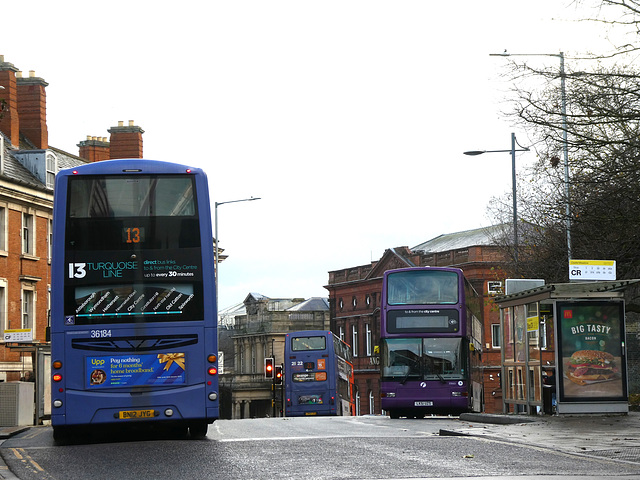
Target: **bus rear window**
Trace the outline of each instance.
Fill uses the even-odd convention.
[[[322,350],[326,349],[326,336],[310,336],[308,337],[293,337],[291,340],[291,347],[292,351],[303,351]]]
[[[69,218],[111,218],[171,216],[192,216],[196,214],[195,199],[192,177],[164,175],[143,176],[129,176],[92,176],[71,178],[69,184]]]

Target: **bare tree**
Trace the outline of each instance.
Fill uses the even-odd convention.
[[[634,278],[640,276],[637,260],[640,256],[640,134],[640,71],[630,66],[600,64],[590,72],[580,71],[565,71],[565,92],[558,81],[559,71],[538,69],[514,61],[509,64],[515,101],[510,115],[525,128],[533,141],[540,160],[520,179],[518,196],[519,214],[519,237],[523,239],[518,260],[507,267],[512,274],[518,276],[543,276],[551,281],[566,281],[568,265],[566,234],[567,219],[571,224],[572,257],[586,259],[616,259],[619,278]],[[489,208],[496,222],[503,222],[509,210],[507,201],[496,199]],[[569,186],[567,190],[562,153],[564,147],[568,148]],[[532,89],[527,86],[537,82],[542,88]],[[507,243],[503,242],[505,253],[509,252]]]

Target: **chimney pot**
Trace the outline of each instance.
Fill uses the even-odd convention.
[[[16,74],[16,78],[22,78],[22,71],[17,71]]]
[[[35,78],[35,72],[34,70],[30,70],[29,73],[29,77],[34,78]]]
[[[86,138],[87,141],[90,141],[91,140],[91,136],[89,135],[87,135]]]
[[[134,120],[129,120],[129,126],[135,126],[134,124]]]
[[[120,127],[124,126],[124,122],[122,121],[118,121],[118,126]]]

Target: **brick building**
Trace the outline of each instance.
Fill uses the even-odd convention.
[[[380,373],[377,347],[380,336],[380,303],[382,288],[382,276],[384,271],[397,268],[421,266],[450,266],[462,269],[467,279],[484,298],[484,343],[482,355],[484,383],[485,412],[503,412],[499,378],[501,362],[500,353],[500,322],[499,313],[492,300],[492,296],[501,292],[503,279],[500,268],[502,257],[493,239],[502,231],[501,226],[442,235],[412,248],[406,246],[388,249],[379,260],[370,264],[329,272],[329,283],[325,287],[329,292],[331,330],[351,346],[354,357],[357,414],[381,414],[379,390]]]
[[[55,175],[61,169],[74,167],[88,162],[114,158],[142,158],[142,130],[131,122],[126,127],[122,123],[109,129],[110,141],[102,137],[80,142],[80,155],[71,154],[49,145],[46,115],[46,92],[47,82],[32,71],[25,77],[13,64],[6,62],[0,54],[0,339],[0,380],[7,381],[18,380],[28,371],[34,371],[35,351],[41,347],[46,348],[50,306],[53,190]]]

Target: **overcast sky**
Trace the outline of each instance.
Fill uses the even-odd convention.
[[[230,257],[220,266],[220,309],[242,301],[250,291],[275,298],[327,296],[328,271],[366,264],[379,258],[387,248],[405,245],[411,247],[442,234],[490,225],[485,211],[490,198],[511,190],[511,165],[509,153],[471,157],[462,155],[465,150],[509,149],[512,126],[501,114],[509,84],[501,76],[506,62],[490,53],[565,53],[568,58],[604,42],[598,27],[569,20],[581,15],[568,0],[505,1],[332,1],[207,1],[11,1],[2,7],[2,45],[0,53],[26,75],[30,69],[46,80],[49,144],[74,154],[87,135],[108,137],[108,128],[132,120],[144,130],[144,157],[203,167],[209,175],[212,203],[260,196],[259,200],[218,206],[220,245]],[[535,161],[534,152],[519,155],[518,164]],[[526,132],[514,130],[522,146],[527,144]]]

